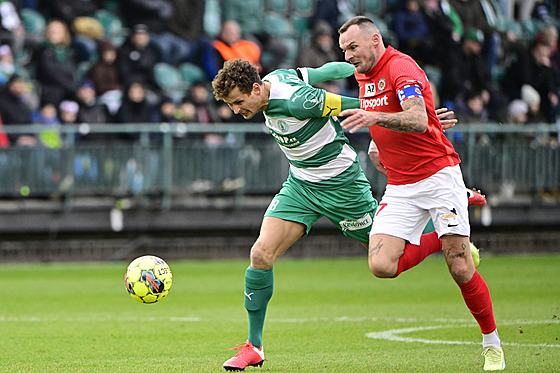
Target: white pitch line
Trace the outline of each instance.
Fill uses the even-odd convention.
[[[366,333],[366,337],[374,339],[380,339],[399,342],[412,343],[437,344],[460,345],[479,345],[481,342],[463,341],[458,341],[436,340],[420,338],[403,337],[399,334],[403,334],[421,331],[441,329],[445,328],[464,327],[471,327],[473,324],[464,324],[466,325],[457,324],[453,325],[443,325],[419,327],[415,327],[394,329],[378,332]],[[539,347],[560,348],[560,344],[524,344],[503,342],[502,344],[504,345],[520,347]],[[533,321],[532,324],[557,323],[556,321],[541,321],[543,322]],[[514,323],[510,322],[506,324],[516,325],[521,323]]]

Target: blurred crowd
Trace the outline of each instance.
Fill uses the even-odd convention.
[[[337,29],[347,18],[364,13],[377,22],[387,42],[413,57],[425,70],[432,83],[437,105],[453,108],[462,124],[491,122],[508,123],[557,123],[559,116],[560,75],[560,53],[558,49],[559,0],[358,0],[276,1],[254,0],[73,0],[0,0],[0,115],[3,123],[11,125],[35,123],[47,126],[68,124],[192,122],[209,124],[242,121],[227,108],[213,99],[210,82],[226,59],[244,58],[258,65],[263,75],[277,68],[301,66],[316,67],[330,61],[343,59],[338,43]],[[354,79],[323,83],[322,88],[338,93],[357,96]],[[0,147],[33,145],[42,139],[33,136],[0,136]],[[199,139],[218,147],[228,140],[210,132]],[[253,121],[263,121],[257,115]]]

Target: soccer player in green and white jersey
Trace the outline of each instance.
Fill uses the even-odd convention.
[[[273,266],[276,260],[301,237],[307,235],[313,224],[323,216],[329,219],[347,236],[357,240],[368,247],[370,229],[378,204],[372,195],[369,183],[359,164],[357,155],[344,134],[337,116],[343,109],[359,107],[359,99],[340,96],[311,86],[324,81],[343,78],[354,75],[354,65],[338,62],[328,63],[319,68],[279,69],[260,79],[257,67],[244,60],[227,60],[212,82],[215,98],[226,102],[233,111],[248,120],[261,110],[271,134],[289,160],[290,170],[288,178],[280,191],[273,199],[265,213],[258,238],[251,249],[250,264],[245,273],[245,305],[249,319],[249,333],[247,341],[236,348],[239,352],[223,364],[225,370],[242,370],[248,366],[261,366],[264,360],[262,344],[262,334],[267,306],[273,292]],[[428,255],[441,250],[441,241],[433,231],[422,236],[420,245],[407,245],[404,256],[409,263],[407,269],[417,265]]]
[[[249,338],[241,347],[237,355],[224,363],[225,370],[241,370],[248,366],[261,366],[264,359],[262,348],[262,333],[267,305],[273,291],[273,277],[272,266],[283,253],[302,236],[307,235],[312,225],[324,215],[341,229],[344,235],[357,239],[367,247],[369,239],[369,231],[378,202],[372,196],[369,182],[359,164],[356,152],[349,144],[336,116],[344,109],[358,107],[358,99],[339,96],[310,86],[319,82],[351,76],[354,72],[354,67],[346,63],[331,63],[317,69],[303,68],[295,70],[281,69],[270,73],[261,80],[256,67],[246,61],[238,59],[226,62],[212,83],[215,97],[226,102],[235,113],[249,120],[259,111],[264,111],[267,127],[290,162],[289,176],[279,193],[274,197],[265,214],[259,236],[251,250],[251,263],[245,273],[245,304],[249,317]]]

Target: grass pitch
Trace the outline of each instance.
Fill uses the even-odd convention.
[[[2,331],[2,347],[0,351],[0,372],[223,372],[221,364],[235,353],[227,349],[245,341],[247,334],[247,321],[243,303],[243,278],[248,262],[244,261],[169,261],[175,281],[168,297],[155,304],[141,304],[127,295],[122,279],[127,263],[1,265],[0,269],[6,286],[0,303],[0,327]],[[442,257],[436,255],[394,280],[375,279],[369,272],[365,258],[317,259],[282,259],[275,265],[275,293],[269,306],[264,336],[266,360],[262,368],[246,368],[247,372],[482,372],[482,362],[479,329],[464,304],[458,288],[452,281]],[[483,257],[479,270],[490,287],[500,334],[503,340],[508,372],[560,372],[560,255]]]

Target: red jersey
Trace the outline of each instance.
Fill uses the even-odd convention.
[[[460,163],[460,159],[453,146],[443,133],[442,128],[435,112],[433,97],[428,80],[424,72],[411,57],[396,50],[389,46],[378,62],[368,74],[354,74],[359,84],[360,108],[369,111],[387,112],[391,113],[403,111],[400,103],[411,97],[423,97],[428,115],[428,127],[424,133],[413,133],[399,132],[375,125],[369,127],[370,133],[378,148],[380,158],[387,171],[388,179],[388,184],[397,185],[415,183],[432,175],[444,167],[453,166]]]

